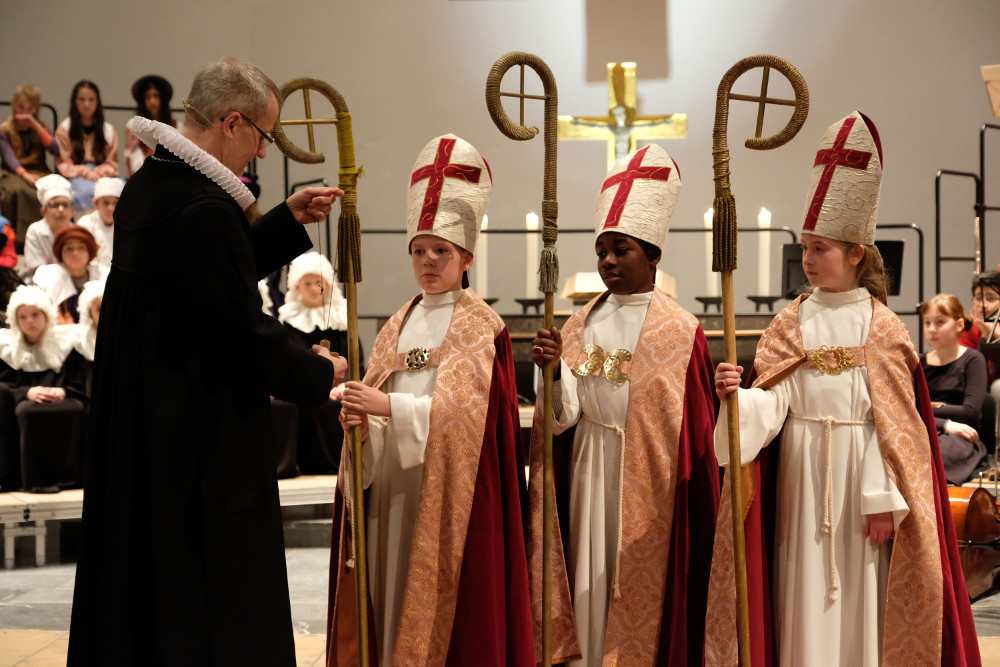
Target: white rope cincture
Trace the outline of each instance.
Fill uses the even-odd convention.
[[[833,417],[812,417],[792,414],[788,417],[806,422],[822,424],[824,428],[824,457],[825,463],[824,500],[823,532],[828,535],[830,570],[830,576],[827,598],[832,601],[839,599],[839,586],[835,552],[835,542],[832,522],[833,504],[832,492],[833,478],[832,451],[832,429],[834,425],[845,426],[862,426],[875,423],[873,419],[863,420],[839,420]]]
[[[584,416],[584,420],[614,431],[619,436],[620,449],[619,466],[617,528],[615,559],[612,583],[612,587],[615,598],[621,598],[620,583],[620,562],[622,546],[623,532],[622,522],[623,502],[624,473],[626,433],[622,427],[603,423]]]
[[[225,190],[238,204],[244,210],[255,201],[254,196],[232,171],[213,156],[202,149],[172,126],[139,116],[134,116],[131,121],[131,128],[134,135],[150,148],[154,150],[157,145],[162,145],[173,154],[210,179]]]

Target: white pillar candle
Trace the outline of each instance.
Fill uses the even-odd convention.
[[[719,296],[719,289],[716,274],[712,269],[713,257],[713,234],[708,232],[705,236],[706,257],[707,267],[706,271],[707,275],[706,282],[706,296],[711,297],[715,297]],[[704,215],[704,225],[707,230],[712,230],[713,226],[713,209],[709,208]]]
[[[538,242],[539,216],[533,212],[529,212],[526,216],[526,228],[527,232],[526,249],[526,298],[537,298],[539,281],[538,276],[539,247]]]
[[[759,239],[759,279],[758,284],[760,296],[771,296],[770,285],[770,250],[771,246],[770,241],[770,234],[766,232],[758,233]],[[767,209],[762,207],[758,215],[758,225],[759,229],[769,229],[771,226],[771,212]]]
[[[487,294],[488,266],[488,234],[481,234],[478,240],[473,262],[475,267],[475,289],[477,293],[481,298],[485,299]],[[488,215],[484,214],[481,226],[481,232],[486,232],[488,228]]]

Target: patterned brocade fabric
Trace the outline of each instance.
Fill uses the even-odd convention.
[[[501,318],[470,290],[465,290],[457,302],[447,333],[440,347],[436,348],[438,361],[418,511],[403,601],[398,624],[394,664],[417,665],[443,665],[447,657],[459,591],[459,582],[487,415],[495,350],[494,341],[504,328]],[[379,388],[396,369],[396,349],[400,331],[406,315],[419,299],[419,295],[403,306],[379,332],[364,383]]]
[[[612,594],[608,611],[604,665],[653,665],[659,642],[673,523],[679,437],[684,413],[684,389],[698,322],[660,290],[655,289],[630,366],[629,403],[626,420],[624,485],[621,512],[620,598]],[[529,553],[533,614],[535,618],[536,653],[541,656],[542,514],[542,402],[537,403],[531,441],[530,501],[532,534]],[[553,613],[552,649],[554,662],[580,656],[565,558],[556,517],[553,541]],[[607,292],[591,301],[569,319],[562,331],[565,362],[573,369],[588,361],[583,340],[585,322],[593,307],[607,297]]]
[[[928,434],[917,407],[912,375],[919,361],[905,326],[887,306],[872,298],[873,314],[863,354],[868,373],[879,448],[890,476],[908,505],[909,513],[896,531],[887,586],[882,665],[940,665],[942,650],[943,578],[933,485],[933,463]],[[736,606],[733,566],[732,518],[731,503],[721,502],[718,518],[706,626],[705,665],[737,665]],[[798,322],[798,308],[807,295],[801,296],[782,311],[767,328],[758,345],[755,366],[758,376],[753,387],[770,388],[792,373],[806,357]],[[730,497],[728,475],[721,490],[723,499]]]

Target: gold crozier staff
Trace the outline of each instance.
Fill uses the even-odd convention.
[[[306,119],[302,120],[282,120],[279,116],[274,125],[275,140],[282,152],[293,160],[312,164],[324,162],[324,154],[315,152],[313,124],[336,124],[339,160],[338,185],[344,192],[338,226],[337,279],[344,284],[347,304],[349,381],[360,381],[360,360],[357,315],[357,285],[361,280],[360,221],[357,212],[357,181],[360,173],[355,160],[351,116],[343,98],[336,89],[321,80],[309,78],[299,78],[286,83],[280,90],[285,99],[295,90],[303,90]],[[349,429],[347,456],[341,469],[347,472],[342,481],[351,530],[351,546],[355,575],[359,664],[364,667],[369,664],[367,608],[367,553],[364,520],[364,495],[362,464],[362,441],[360,427],[354,426]],[[331,102],[336,112],[335,119],[311,119],[310,89],[318,91]],[[282,129],[282,125],[306,125],[308,131],[309,151],[303,151],[290,142]]]
[[[715,188],[713,211],[713,271],[721,272],[725,353],[726,362],[735,366],[737,362],[732,272],[736,269],[737,245],[737,219],[735,201],[730,189],[729,152],[727,141],[728,107],[730,99],[758,102],[759,107],[755,137],[747,139],[745,147],[757,150],[769,150],[779,147],[794,137],[804,122],[808,111],[808,92],[804,79],[790,63],[774,56],[756,55],[741,60],[727,71],[718,87],[713,138],[713,161]],[[737,606],[737,624],[740,666],[750,667],[751,659],[744,526],[745,513],[753,494],[752,480],[746,468],[739,474],[732,474],[741,461],[737,391],[727,395],[730,471],[729,475],[732,507]],[[780,133],[761,139],[764,110],[767,103],[795,106],[791,120]],[[734,83],[744,72],[757,67],[764,67],[760,97],[755,97],[730,93]],[[769,73],[773,67],[788,78],[796,94],[792,101],[766,97]]]

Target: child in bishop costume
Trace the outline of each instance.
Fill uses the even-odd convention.
[[[745,498],[753,498],[744,518],[753,665],[867,666],[888,665],[979,665],[980,657],[948,502],[945,477],[926,383],[905,325],[885,305],[887,279],[874,240],[883,159],[878,133],[870,119],[856,111],[827,129],[816,155],[802,231],[803,267],[814,290],[794,301],[776,317],[760,339],[755,360],[753,389],[739,389],[740,438]],[[724,501],[719,513],[707,618],[706,666],[737,664],[731,504]],[[739,387],[739,368],[720,363],[715,380],[720,399]],[[726,407],[722,407],[715,436],[716,452],[722,465],[729,465]]]
[[[700,665],[710,557],[719,492],[718,468],[712,445],[715,408],[707,341],[698,321],[653,284],[681,183],[679,169],[664,149],[654,144],[620,159],[607,175],[597,202],[596,252],[598,270],[608,290],[573,315],[561,330],[540,330],[532,348],[536,365],[555,364],[553,399],[555,447],[559,537],[553,539],[553,660],[591,667],[607,664],[648,665]],[[540,651],[542,552],[542,402],[538,401],[531,441],[532,593],[536,635]]]
[[[370,614],[369,637],[373,665],[435,664],[491,666],[535,665],[521,505],[525,485],[519,447],[519,424],[510,339],[503,321],[466,284],[478,233],[493,184],[488,166],[474,147],[452,134],[428,142],[413,168],[407,200],[407,242],[416,281],[422,290],[393,316],[378,334],[363,383],[348,382],[343,395],[343,425],[361,425],[364,438],[364,472]],[[343,455],[334,519],[328,665],[356,664],[354,549],[350,542],[352,511],[343,509],[350,458]]]

